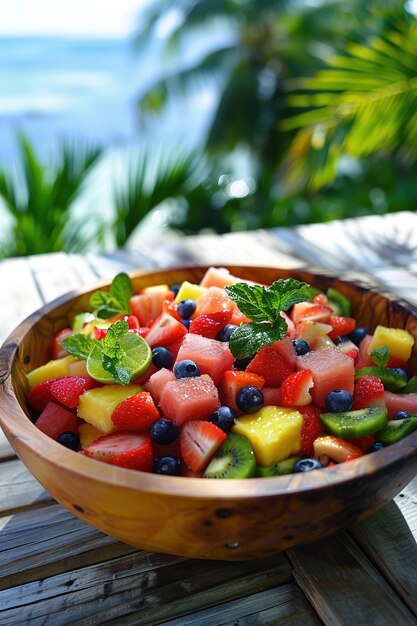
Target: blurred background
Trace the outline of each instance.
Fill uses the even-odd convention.
[[[140,241],[200,232],[225,232],[327,221],[347,217],[415,209],[417,192],[417,3],[398,0],[291,0],[70,0],[15,0],[4,9],[0,26],[0,258],[56,251],[107,251],[121,247],[140,248]]]

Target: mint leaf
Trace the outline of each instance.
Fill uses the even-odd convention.
[[[385,367],[389,360],[390,356],[389,350],[387,346],[383,346],[379,348],[372,351],[370,355],[375,364],[381,367]]]
[[[127,321],[119,321],[110,325],[104,338],[101,340],[100,345],[101,349],[105,355],[112,358],[120,356],[122,352],[120,346],[120,340],[128,331],[129,327]]]
[[[91,350],[98,342],[86,335],[81,333],[77,333],[69,336],[62,341],[62,345],[70,355],[82,360],[86,360]]]
[[[100,290],[93,293],[90,298],[89,303],[93,307],[95,316],[107,319],[116,315],[130,313],[130,298],[133,292],[131,280],[128,275],[124,273],[120,273],[114,278],[110,287],[109,291]]]
[[[310,299],[311,295],[310,286],[306,283],[290,278],[286,279],[282,279],[274,282],[266,291],[269,292],[273,292],[276,298],[279,302],[279,309],[282,311],[288,311],[293,305]]]
[[[263,347],[270,345],[276,341],[285,337],[287,329],[287,325],[284,319],[280,317],[279,321],[275,324],[265,323],[252,323],[244,324],[237,328],[232,334],[229,341],[229,348],[236,359],[246,358],[254,355]]]
[[[256,285],[252,286],[245,283],[237,283],[237,284],[224,287],[230,298],[236,303],[241,312],[253,321],[259,322],[266,321],[274,322],[276,318],[275,309],[275,302],[271,300],[271,295],[273,300],[274,294],[268,295],[264,286]]]

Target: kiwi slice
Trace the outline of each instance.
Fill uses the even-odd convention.
[[[351,313],[351,304],[350,300],[337,290],[333,288],[328,288],[327,293],[329,304],[337,315],[345,316],[349,317]]]
[[[399,372],[393,369],[377,366],[371,366],[358,369],[355,374],[355,380],[357,380],[361,377],[368,375],[379,377],[385,388],[393,392],[399,391],[407,385],[407,379]]]
[[[412,376],[409,380],[406,386],[402,387],[399,391],[400,394],[414,393],[417,392],[417,378],[416,376]]]
[[[265,467],[261,466],[257,466],[257,475],[261,477],[269,477],[283,475],[292,473],[295,464],[301,457],[291,457],[287,459],[279,462],[277,462]]]
[[[417,429],[417,415],[413,415],[412,417],[400,420],[391,420],[387,423],[386,427],[377,434],[376,440],[385,445],[393,444],[399,441]]]
[[[204,478],[221,478],[234,479],[249,478],[255,476],[256,466],[256,461],[253,449],[249,441],[245,436],[231,433],[218,450],[206,469],[204,473]]]
[[[387,423],[387,409],[384,407],[371,407],[347,412],[331,413],[324,413],[320,415],[320,419],[324,424],[328,432],[339,437],[348,439],[365,436],[376,432],[384,428]]]

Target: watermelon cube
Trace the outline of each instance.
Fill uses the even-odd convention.
[[[411,393],[399,394],[384,390],[384,399],[385,403],[388,413],[388,419],[392,419],[398,411],[405,411],[412,414],[417,412],[417,392]]]
[[[159,291],[154,291],[132,296],[130,300],[130,307],[133,315],[135,315],[139,321],[140,326],[145,326],[150,322],[155,320],[162,312],[163,302],[167,296],[166,291],[158,290]]]
[[[353,394],[354,388],[354,374],[355,372],[353,359],[334,348],[328,347],[316,351],[312,351],[304,355],[297,358],[297,366],[299,370],[311,370],[313,378],[314,386],[310,391],[314,404],[320,407],[325,407],[325,400],[328,393],[335,389],[344,389]]]
[[[72,432],[78,435],[78,419],[76,415],[67,409],[53,402],[48,402],[48,403],[35,423],[36,426],[43,432],[50,437],[56,440],[58,436],[65,432]]]
[[[154,373],[149,379],[145,386],[145,390],[149,391],[156,405],[158,405],[160,401],[163,389],[167,383],[176,380],[174,373],[170,369],[162,368]]]
[[[165,417],[171,420],[179,426],[187,421],[196,419],[203,420],[216,410],[220,405],[217,389],[210,377],[205,375],[198,377],[184,378],[169,382],[163,388],[159,406]]]
[[[182,339],[187,334],[187,330],[185,326],[168,313],[163,313],[155,320],[146,336],[146,340],[151,347],[152,348],[159,346],[169,347]]]
[[[183,360],[189,359],[195,362],[199,366],[201,374],[207,374],[211,377],[215,384],[219,382],[224,372],[231,368],[235,360],[229,348],[228,343],[219,341],[195,334],[189,333],[184,338],[181,346],[178,352],[176,363]]]

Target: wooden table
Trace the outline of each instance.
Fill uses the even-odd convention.
[[[391,626],[417,624],[417,478],[396,499],[373,516],[331,539],[256,561],[237,563],[191,560],[140,551],[103,534],[71,515],[52,500],[16,457],[4,437],[0,437],[0,624],[43,624],[156,624],[190,626],[300,624],[355,625],[374,624]],[[101,256],[54,254],[0,262],[0,339],[4,339],[10,330],[35,308],[67,291],[101,277],[111,277],[118,271],[140,267],[167,266],[201,263],[219,265],[229,263],[272,265],[291,268],[306,266],[324,267],[344,275],[359,274],[417,305],[417,214],[401,213],[382,217],[377,216],[313,226],[217,236],[209,235],[143,243],[138,249]]]

